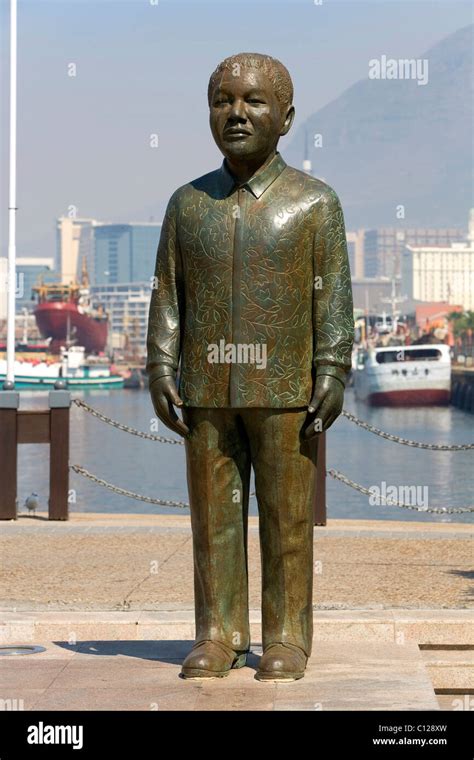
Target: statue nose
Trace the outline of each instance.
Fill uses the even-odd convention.
[[[246,120],[245,103],[241,100],[235,100],[232,106],[230,113],[230,118],[233,119]]]

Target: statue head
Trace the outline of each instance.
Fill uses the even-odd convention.
[[[208,99],[210,110],[210,127],[216,143],[225,157],[235,164],[252,162],[263,163],[276,148],[280,137],[288,133],[294,119],[293,94],[293,86],[289,73],[280,61],[269,56],[256,53],[241,53],[227,58],[220,63],[210,77],[208,89]]]

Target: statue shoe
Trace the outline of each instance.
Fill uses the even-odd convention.
[[[285,643],[273,643],[266,647],[260,661],[258,670],[255,677],[258,681],[294,681],[303,678],[308,658],[304,651],[296,645]]]
[[[197,679],[223,677],[228,676],[231,669],[241,668],[246,665],[247,652],[237,652],[228,647],[221,642],[212,640],[199,641],[195,643],[191,651],[186,657],[183,663],[181,673],[182,677],[188,679]]]

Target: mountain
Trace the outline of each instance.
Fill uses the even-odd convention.
[[[468,209],[473,205],[473,154],[472,25],[457,31],[439,42],[418,58],[428,60],[428,82],[424,86],[411,79],[368,79],[357,82],[336,99],[312,115],[297,131],[293,140],[283,152],[286,162],[301,169],[306,131],[314,175],[322,178],[336,190],[341,199],[348,228],[388,226],[420,227],[467,226]],[[316,132],[323,136],[323,148],[313,148],[313,136]],[[405,205],[405,219],[400,221],[396,216],[396,206]]]

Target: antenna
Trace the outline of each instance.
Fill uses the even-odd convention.
[[[395,276],[392,276],[391,285],[391,293],[390,297],[381,297],[379,300],[382,302],[391,304],[392,317],[398,316],[398,311],[396,307],[397,303],[402,303],[407,300],[407,296],[396,296],[396,283]]]
[[[312,163],[308,156],[308,131],[306,126],[304,129],[304,157],[302,167],[303,171],[311,175],[312,173]]]

